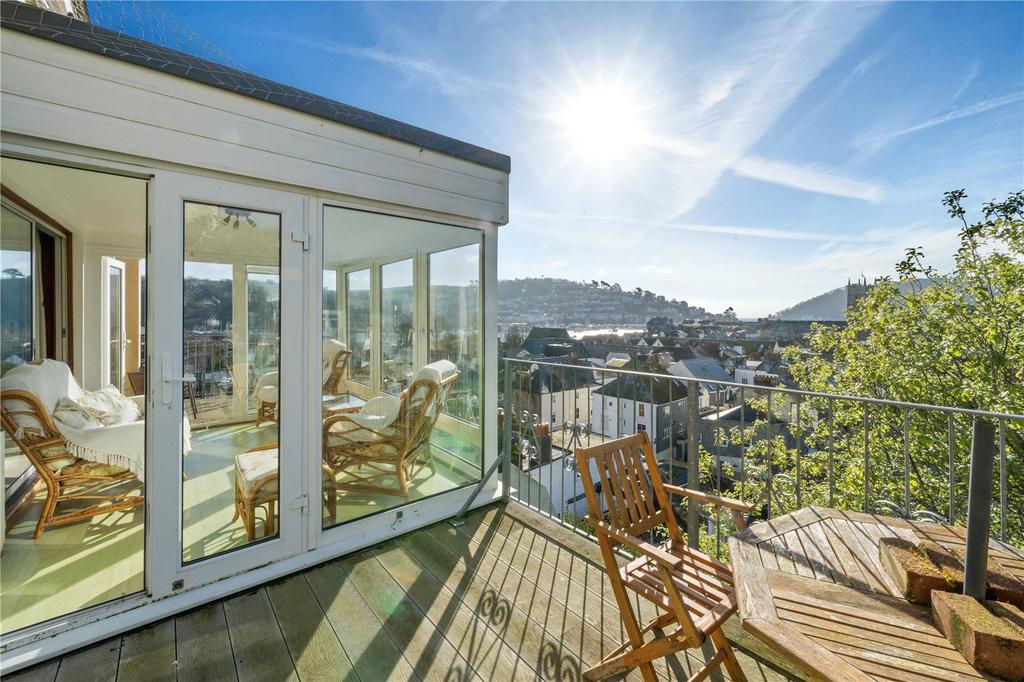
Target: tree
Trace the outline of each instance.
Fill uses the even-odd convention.
[[[878,279],[848,313],[847,327],[815,326],[809,338],[810,354],[795,347],[784,349],[793,378],[802,390],[1024,415],[1024,191],[983,206],[981,220],[970,224],[963,208],[964,190],[945,193],[944,203],[951,217],[962,223],[952,271],[945,275],[928,263],[921,247],[908,248],[905,259],[895,266],[895,277]],[[972,417],[935,411],[872,405],[846,400],[774,394],[770,411],[766,392],[748,387],[745,398],[757,416],[744,427],[716,432],[714,440],[701,448],[701,487],[714,490],[737,480],[733,494],[758,504],[759,516],[776,516],[813,504],[907,516],[927,511],[962,525],[966,522]],[[1012,545],[1024,545],[1024,421],[1002,420],[1006,457],[1007,517],[999,515],[999,467],[996,465],[992,533],[1005,534]],[[743,472],[719,471],[714,465],[716,446],[741,443],[746,447]],[[702,539],[705,549],[720,550],[720,537]],[[732,529],[724,518],[716,536],[728,536]],[[952,449],[952,497],[950,493],[950,444]]]
[[[793,349],[787,349],[793,377],[803,389],[1021,415],[1024,406],[1024,192],[1013,193],[1004,201],[984,204],[980,221],[969,224],[963,204],[965,190],[946,192],[943,202],[950,216],[962,224],[952,272],[944,275],[927,262],[921,247],[907,249],[905,259],[896,265],[896,279],[880,278],[849,313],[846,328],[817,327],[809,339],[813,357],[802,357]],[[971,430],[971,418],[913,410],[907,418],[911,500],[904,500],[903,409],[870,408],[868,432],[871,500],[891,500],[913,511],[926,509],[961,523],[965,521]],[[1024,534],[1024,422],[1004,420],[1007,461],[1008,519],[1000,520],[997,505],[992,528],[998,532],[1005,521],[1007,535],[1021,545]],[[864,409],[852,404],[835,405],[838,441],[833,442],[834,451],[864,452]],[[864,456],[845,457],[842,472],[844,502],[852,506],[863,497]],[[954,431],[954,504],[949,510],[949,425]],[[823,446],[827,431],[820,420],[803,434],[812,445]],[[811,403],[807,407],[825,414],[828,406]]]

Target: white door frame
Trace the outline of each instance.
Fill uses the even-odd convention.
[[[101,386],[105,386],[109,381],[112,369],[111,364],[111,346],[113,342],[110,333],[111,312],[110,269],[120,270],[121,282],[119,297],[120,321],[120,333],[119,364],[121,369],[118,384],[114,386],[120,391],[122,387],[121,383],[124,379],[126,334],[125,321],[125,273],[126,269],[124,261],[108,256],[101,256],[100,296],[100,337],[101,343],[100,368]]]
[[[304,360],[309,332],[304,321],[304,279],[308,270],[307,257],[305,195],[171,171],[157,172],[153,185],[155,219],[151,234],[150,263],[147,268],[153,309],[162,312],[153,317],[147,348],[150,376],[147,417],[150,438],[147,467],[147,542],[148,588],[155,599],[230,576],[297,554],[305,548],[309,499],[319,500],[319,486],[306,497],[309,477],[302,455],[309,451],[303,426],[306,417]],[[280,259],[281,312],[280,369],[282,380],[279,404],[291,407],[281,411],[279,425],[279,500],[278,537],[184,564],[182,557],[182,462],[181,454],[182,377],[184,230],[184,205],[186,201],[275,213],[281,216]]]

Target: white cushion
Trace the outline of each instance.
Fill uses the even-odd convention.
[[[235,456],[236,470],[236,482],[247,498],[251,496],[258,484],[264,484],[260,491],[260,497],[256,503],[269,499],[273,499],[277,496],[278,460],[278,448],[240,454]]]
[[[52,415],[54,419],[72,428],[80,430],[102,427],[103,423],[89,410],[79,402],[67,397],[63,397],[59,402]]]
[[[346,345],[337,339],[329,338],[324,338],[322,344],[322,378],[321,383],[326,382],[332,371],[334,361],[339,352],[347,350]]]
[[[266,384],[256,389],[255,396],[259,401],[270,403],[278,403],[278,386]]]
[[[440,360],[426,365],[418,371],[413,380],[413,382],[423,379],[428,379],[440,384],[445,379],[457,373],[458,369],[456,365],[450,361],[446,360]]]
[[[61,404],[73,403],[78,405],[92,418],[107,426],[132,422],[138,420],[140,413],[137,403],[122,395],[114,386],[108,386],[97,391],[85,392],[79,399],[66,398],[62,399]]]
[[[40,400],[51,415],[62,398],[68,397],[74,400],[80,399],[84,392],[78,384],[66,363],[55,360],[47,359],[39,363],[24,363],[9,370],[0,381],[4,390],[22,390],[30,392]],[[13,418],[19,426],[37,426],[33,417],[18,415]]]

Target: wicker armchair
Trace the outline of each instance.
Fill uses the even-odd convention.
[[[116,511],[132,509],[143,505],[142,482],[126,468],[85,460],[71,453],[68,442],[51,415],[61,397],[68,396],[75,398],[84,393],[75,380],[66,364],[52,359],[36,363],[27,363],[8,372],[3,381],[5,387],[0,393],[0,420],[6,433],[27,458],[46,487],[47,494],[33,537],[37,540],[48,527],[61,525]],[[122,429],[126,438],[144,437],[144,428],[141,422],[105,427],[109,429]],[[61,511],[67,504],[73,503],[68,511]]]
[[[342,383],[352,354],[343,343],[335,339],[325,338],[323,342],[322,363],[322,392],[324,396],[343,394]],[[264,421],[276,421],[279,396],[279,373],[275,371],[261,376],[254,389],[254,395],[257,401],[257,416],[256,425],[258,426]]]
[[[409,500],[409,484],[424,467],[433,469],[432,461],[424,452],[450,390],[459,377],[456,366],[448,361],[440,361],[424,366],[401,396],[382,395],[375,397],[360,409],[330,416],[323,422],[324,460],[338,476],[337,490],[399,496]]]

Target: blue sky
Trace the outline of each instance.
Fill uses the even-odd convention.
[[[210,57],[225,55],[240,68],[511,155],[510,223],[500,233],[500,277],[547,276],[618,282],[627,289],[639,286],[718,311],[732,305],[742,317],[770,313],[844,283],[851,277],[889,274],[907,246],[922,246],[936,265],[949,267],[957,231],[940,204],[943,190],[965,187],[973,207],[1024,187],[1024,3],[892,3],[476,4],[218,3],[190,2],[154,4],[92,5],[95,20]],[[201,38],[189,39],[172,27],[175,17]],[[140,29],[134,11],[147,12]]]

